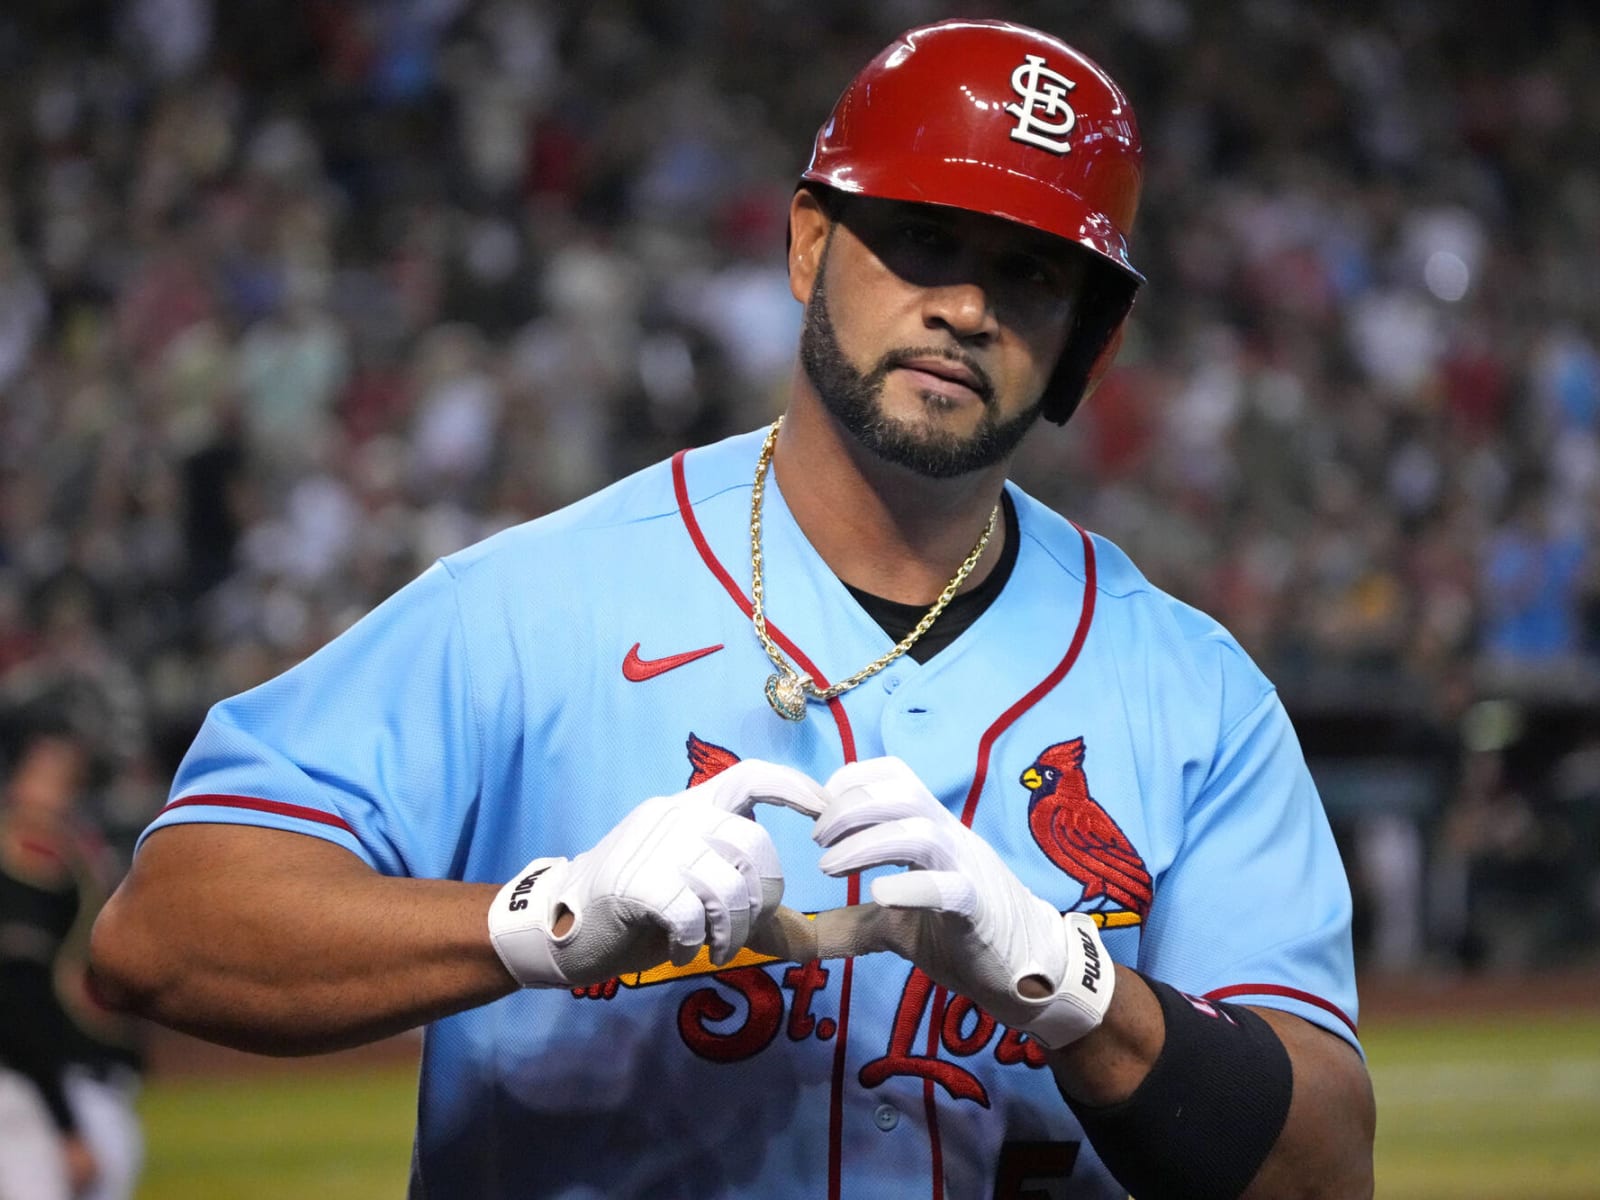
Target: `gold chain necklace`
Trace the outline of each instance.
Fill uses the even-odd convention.
[[[762,512],[765,482],[783,420],[781,415],[771,426],[760,453],[755,474],[751,506],[752,619],[756,635],[778,671],[767,678],[764,691],[769,704],[782,718],[797,722],[805,720],[808,697],[825,702],[853,688],[903,655],[924,635],[974,569],[993,534],[1000,509],[996,504],[976,545],[934,603],[912,631],[893,648],[850,677],[825,689],[819,688],[809,674],[803,674],[790,664],[768,632],[764,610],[762,539]]]

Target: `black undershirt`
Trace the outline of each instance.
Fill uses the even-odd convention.
[[[919,663],[924,663],[949,645],[977,620],[1000,594],[1015,564],[1019,547],[1018,521],[1011,497],[1003,492],[1002,497],[1005,537],[1001,558],[980,585],[953,598],[926,633],[905,653]],[[921,621],[929,606],[908,605],[885,599],[846,584],[851,594],[893,642],[898,643]]]

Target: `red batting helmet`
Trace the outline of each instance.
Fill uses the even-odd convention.
[[[909,30],[879,54],[848,85],[818,133],[803,180],[851,194],[954,207],[1007,219],[1068,240],[1094,255],[1088,284],[1065,349],[1045,393],[1044,416],[1063,424],[1109,365],[1120,342],[1123,325],[1143,278],[1129,261],[1127,239],[1136,211],[1142,179],[1142,151],[1134,113],[1120,88],[1099,66],[1060,40],[1028,27],[1001,21],[957,19]]]

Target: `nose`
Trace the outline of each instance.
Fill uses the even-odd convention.
[[[988,342],[998,335],[999,323],[987,289],[980,283],[972,280],[952,281],[927,287],[923,303],[924,323],[927,328],[947,332],[962,342]]]

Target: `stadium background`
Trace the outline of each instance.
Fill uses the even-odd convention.
[[[1600,1196],[1600,1156],[1577,1133],[1600,1125],[1600,83],[1600,20],[1586,3],[1257,0],[988,3],[717,0],[695,3],[421,0],[44,0],[0,13],[0,735],[43,697],[69,712],[108,766],[93,815],[125,855],[209,703],[292,664],[443,553],[562,504],[675,449],[762,424],[779,406],[799,319],[782,271],[783,211],[816,125],[852,71],[900,28],[953,13],[1013,17],[1056,30],[1108,67],[1136,101],[1148,159],[1134,258],[1149,279],[1117,370],[1066,431],[1037,434],[1017,475],[1029,489],[1127,548],[1155,582],[1224,620],[1281,687],[1336,825],[1358,895],[1358,939],[1385,1133],[1414,1113],[1418,1171],[1379,1195]],[[161,1036],[151,1042],[149,1196],[247,1195],[248,1154],[185,1192],[182,1159],[211,1162],[206,1122],[289,1086],[315,1140],[362,1127],[362,1087],[381,1087],[390,1195],[404,1169],[406,1080],[357,1058],[282,1071]],[[1490,1183],[1478,1121],[1512,1143],[1516,1189]],[[274,1194],[324,1194],[280,1179]]]

